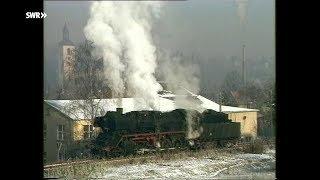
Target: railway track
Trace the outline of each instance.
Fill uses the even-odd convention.
[[[134,160],[149,159],[159,157],[159,154],[152,154],[157,151],[153,149],[154,150],[151,150],[145,151],[140,154],[135,155],[134,157],[130,156],[118,157],[119,158],[102,159],[98,159],[82,160],[67,162],[60,163],[47,165],[44,166],[44,171],[48,171],[56,168],[65,167],[84,164],[99,163],[109,163],[111,164],[117,162],[125,162],[130,160]],[[169,148],[167,149],[162,149],[159,151],[165,151],[163,152],[169,151],[172,153],[176,154],[177,153],[181,153],[187,150],[188,149],[182,148],[177,149],[173,148]],[[215,149],[218,151],[222,151],[231,150],[235,148],[236,147],[233,147],[229,148],[225,148],[219,149],[221,148]],[[240,143],[242,146],[246,144],[247,143]]]
[[[144,151],[140,154],[139,153],[134,156],[135,157],[130,156],[118,157],[119,158],[102,159],[98,159],[82,160],[66,162],[59,163],[46,165],[44,167],[44,171],[47,171],[58,168],[79,165],[83,164],[98,163],[109,163],[111,164],[117,162],[125,162],[131,160],[135,160],[150,159],[154,158],[159,157],[160,154],[155,154],[157,155],[152,154],[152,153],[164,151],[165,152],[170,152],[175,154],[180,153],[181,153],[187,150],[187,148],[181,148],[177,149],[173,148],[170,148],[166,149],[160,149],[160,151],[157,151],[153,149],[152,150]]]
[[[84,164],[97,163],[110,163],[119,162],[123,162],[131,160],[135,160],[148,159],[158,157],[155,155],[142,155],[144,156],[134,157],[125,157],[110,159],[101,159],[87,160],[77,161],[67,162],[56,164],[45,165],[44,167],[44,171],[46,171],[57,168],[69,166],[76,165]]]

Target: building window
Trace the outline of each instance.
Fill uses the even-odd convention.
[[[63,141],[65,138],[65,125],[58,125],[57,128],[57,140],[59,140]]]
[[[67,55],[71,55],[71,51],[69,47],[67,50]]]
[[[93,125],[84,125],[84,139],[89,139],[93,137]]]
[[[243,120],[246,120],[246,116],[243,116]]]

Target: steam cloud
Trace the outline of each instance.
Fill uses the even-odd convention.
[[[241,27],[242,25],[244,29],[244,27],[246,22],[247,14],[247,8],[248,0],[235,0],[236,3],[238,8],[238,15],[240,19]]]
[[[113,96],[122,97],[126,94],[135,97],[141,97],[146,100],[149,106],[154,109],[155,98],[157,97],[158,91],[162,90],[162,86],[156,81],[154,74],[157,66],[155,53],[156,49],[152,42],[151,33],[152,23],[154,19],[159,17],[162,4],[159,2],[116,2],[107,1],[103,2],[94,2],[91,7],[90,14],[90,18],[84,30],[85,35],[87,39],[93,41],[98,49],[97,53],[103,57],[104,61],[104,74],[109,83],[113,92]]]
[[[198,127],[199,121],[199,112],[203,112],[205,109],[201,107],[199,100],[196,97],[200,90],[200,85],[199,74],[200,70],[198,65],[191,62],[194,59],[189,59],[183,55],[179,55],[169,56],[169,52],[159,52],[161,55],[159,59],[161,60],[159,69],[160,73],[160,77],[166,82],[167,89],[175,94],[175,105],[179,108],[191,110],[192,111],[187,111],[186,117],[187,123],[187,128],[186,137],[189,139],[194,139],[200,136],[203,130],[202,127]]]
[[[84,30],[86,38],[94,42],[97,48],[96,54],[104,58],[104,74],[112,90],[112,95],[118,97],[123,97],[125,94],[132,97],[141,97],[146,101],[150,108],[155,109],[155,103],[158,96],[158,92],[162,90],[162,86],[157,81],[154,75],[157,68],[157,59],[161,60],[161,65],[158,69],[163,78],[168,84],[168,89],[178,95],[175,101],[177,107],[187,109],[195,109],[199,111],[204,110],[199,107],[195,107],[195,98],[190,98],[190,94],[183,87],[195,93],[199,93],[199,79],[197,75],[199,72],[199,68],[193,64],[188,63],[184,57],[175,56],[170,58],[167,54],[160,53],[161,57],[157,57],[156,52],[156,48],[153,43],[151,35],[152,23],[155,19],[160,17],[162,3],[153,1],[149,2],[114,2],[107,1],[103,2],[94,2],[91,7],[90,14],[90,18]],[[188,131],[186,135],[189,139],[198,138],[202,131],[201,127],[195,127],[199,118],[195,118],[195,112],[190,111],[187,116]]]
[[[196,94],[200,92],[200,83],[199,76],[200,70],[199,66],[191,61],[192,59],[183,56],[178,54],[172,55],[168,55],[171,53],[167,51],[161,51],[163,52],[158,52],[159,56],[159,70],[158,68],[160,78],[164,80],[167,85],[167,89],[175,94],[180,95],[186,95],[190,94],[186,89]]]

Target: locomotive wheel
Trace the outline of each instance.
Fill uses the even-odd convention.
[[[209,148],[214,149],[218,147],[218,142],[216,140],[209,143]]]
[[[174,143],[174,145],[176,148],[180,148],[184,147],[184,145],[181,140],[177,139]]]
[[[122,154],[126,156],[127,155],[134,154],[135,150],[136,150],[136,146],[134,142],[130,140],[125,140],[122,144],[122,152],[123,152]]]
[[[120,157],[123,153],[120,151],[118,150],[116,150],[110,153],[110,157],[115,158]]]
[[[185,149],[183,148],[187,148],[191,145],[190,144],[189,140],[188,140],[184,138],[180,138],[179,140],[180,146],[179,144],[180,148]]]
[[[218,141],[219,148],[220,147],[222,148],[226,146],[226,142],[223,140],[222,140]]]
[[[173,147],[173,144],[171,139],[167,138],[163,140],[163,144],[162,142],[164,148],[169,148]]]
[[[214,149],[218,147],[218,141],[214,140],[212,141],[206,142],[205,144],[205,148],[208,149]]]
[[[205,143],[201,141],[199,141],[199,148],[202,149],[206,149],[206,143]]]

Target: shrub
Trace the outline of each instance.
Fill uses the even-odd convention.
[[[260,140],[252,140],[250,143],[245,146],[244,151],[244,152],[249,153],[260,154],[264,152],[264,145],[262,141]]]
[[[132,164],[134,163],[134,159],[129,159],[129,162],[127,163]]]
[[[146,158],[142,158],[141,161],[142,164],[144,164],[148,161],[147,160]]]

